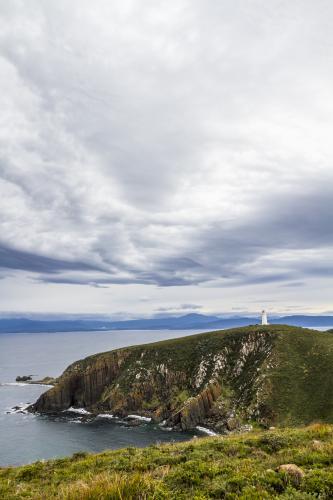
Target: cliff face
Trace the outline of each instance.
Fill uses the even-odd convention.
[[[222,392],[219,382],[213,381],[195,397],[191,397],[185,402],[184,406],[169,418],[169,425],[180,427],[183,431],[184,430],[196,427],[199,424],[204,422],[209,415],[215,404]]]
[[[96,404],[101,398],[106,386],[108,386],[114,382],[121,370],[122,366],[129,354],[128,350],[111,351],[108,355],[93,356],[74,363],[68,367],[58,381],[57,385],[42,395],[38,400],[34,406],[35,410],[46,413],[51,412],[56,412],[67,408],[71,406],[82,407],[90,407]]]
[[[229,428],[250,419],[269,424],[283,422],[284,414],[281,408],[288,404],[282,393],[276,401],[275,382],[283,373],[283,363],[290,363],[290,358],[283,356],[283,341],[290,342],[290,335],[307,335],[316,346],[320,334],[296,328],[283,327],[277,325],[265,327],[249,327],[192,336],[158,343],[132,347],[95,355],[74,363],[66,369],[55,387],[44,393],[32,407],[33,412],[52,413],[64,410],[72,406],[85,408],[95,413],[109,412],[121,416],[133,413],[149,416],[157,421],[166,420],[170,425],[185,429],[201,424],[205,424],[217,429]],[[294,381],[291,373],[286,379],[288,386]],[[295,408],[295,417],[299,418],[301,411]],[[330,334],[332,347],[333,353],[333,338]]]

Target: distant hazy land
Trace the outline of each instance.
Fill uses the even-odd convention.
[[[113,330],[153,330],[168,329],[172,330],[187,329],[220,329],[251,325],[259,323],[259,318],[239,316],[227,317],[210,316],[199,314],[189,314],[177,317],[173,316],[161,318],[138,319],[118,321],[95,319],[53,319],[47,320],[31,319],[23,317],[17,318],[4,318],[0,319],[0,333],[51,332],[88,331]],[[314,315],[290,315],[292,316],[272,317],[268,319],[271,324],[284,324],[292,326],[313,327],[326,327],[328,328],[333,326],[333,316]]]

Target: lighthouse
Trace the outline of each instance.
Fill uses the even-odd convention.
[[[261,317],[261,324],[264,325],[268,325],[267,314],[265,310],[262,310]]]

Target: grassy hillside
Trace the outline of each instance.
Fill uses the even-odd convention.
[[[72,500],[105,499],[200,499],[219,498],[248,500],[253,499],[333,499],[333,426],[316,424],[307,428],[264,431],[235,436],[196,439],[186,443],[165,445],[156,445],[143,449],[130,448],[93,455],[78,453],[69,458],[47,461],[15,468],[0,469],[0,499],[63,499]],[[276,470],[281,464],[295,464],[301,468],[304,474],[302,478]]]
[[[291,425],[303,423],[309,423],[319,418],[327,422],[333,422],[333,336],[329,333],[300,328],[287,330],[285,335],[279,335],[275,346],[274,359],[274,365],[269,374],[271,389],[267,399],[267,403],[277,417],[284,425]]]
[[[130,413],[140,413],[158,420],[166,419],[184,428],[201,423],[220,431],[227,429],[231,418],[237,423],[256,422],[266,425],[300,425],[318,421],[333,422],[333,335],[329,333],[281,325],[245,327],[202,334],[188,337],[132,347],[95,355],[72,364],[64,373],[58,385],[42,396],[35,406],[36,411],[47,412],[61,411],[73,405],[86,408],[97,413],[105,411],[123,415]]]

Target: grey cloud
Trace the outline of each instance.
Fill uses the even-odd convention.
[[[195,241],[193,259],[197,259],[212,277],[220,277],[225,284],[236,285],[283,281],[294,281],[307,275],[332,276],[333,268],[333,237],[331,215],[333,208],[333,188],[332,175],[308,185],[301,182],[299,187],[308,193],[300,193],[295,190],[291,195],[277,198],[273,196],[260,204],[254,214],[234,223],[231,227],[224,228],[217,224],[200,234],[200,241]]]
[[[289,2],[254,0],[244,3],[212,0],[208,5],[198,0],[147,1],[144,5],[133,2],[127,6],[102,0],[98,7],[87,1],[33,1],[27,5],[15,1],[0,6],[0,97],[4,125],[0,130],[0,228],[4,245],[0,255],[2,267],[35,273],[35,280],[45,283],[78,284],[94,287],[135,284],[163,287],[199,285],[222,287],[279,283],[291,289],[308,277],[332,277],[333,239],[331,216],[333,209],[333,190],[330,100],[333,75],[322,50],[333,43],[332,31],[326,20],[333,16],[333,4],[325,0]]]
[[[133,284],[156,285],[160,287],[186,286],[192,283],[196,284],[199,281],[193,276],[191,280],[188,278],[180,276],[178,277],[173,275],[174,270],[170,270],[170,275],[168,276],[157,272],[155,273],[135,273],[128,277],[124,277],[110,274],[109,277],[92,279],[90,275],[82,275],[78,277],[68,277],[63,275],[55,277],[48,275],[46,270],[44,274],[37,277],[36,280],[42,282],[47,283],[70,284],[87,285],[95,287],[103,287],[107,288],[107,285],[118,284],[122,285]]]
[[[202,309],[202,305],[194,304],[182,304],[179,306],[160,307],[155,309],[156,312],[172,312],[181,311],[196,311]]]
[[[104,269],[106,275],[92,280],[90,275],[77,278],[47,276],[48,273],[68,269],[86,270],[99,269],[96,266],[72,262],[63,262],[31,255],[20,255],[7,251],[2,253],[3,266],[45,273],[42,280],[46,282],[88,284],[93,286],[130,283],[153,284],[161,286],[183,286],[195,283],[201,283],[220,278],[219,286],[235,286],[288,281],[294,282],[307,275],[332,276],[332,267],[322,264],[323,256],[321,249],[329,249],[332,237],[330,230],[331,222],[329,218],[331,198],[328,192],[324,193],[320,185],[316,194],[313,192],[306,198],[295,196],[291,199],[285,199],[280,208],[276,200],[271,200],[269,206],[263,205],[261,210],[242,224],[236,223],[234,227],[225,229],[217,225],[209,230],[202,230],[190,243],[191,248],[186,249],[186,255],[160,260],[155,258],[150,264],[150,270],[145,270],[124,263],[118,258],[108,261],[109,271]],[[294,251],[306,252],[311,249],[319,253],[315,255],[305,256],[299,260],[292,258]],[[275,259],[274,254],[279,251],[286,251],[289,259]],[[262,264],[261,258],[266,260],[266,266]],[[311,200],[307,206],[306,199]]]
[[[75,261],[74,262],[51,258],[7,247],[0,245],[0,268],[21,270],[38,273],[57,273],[63,271],[85,271],[98,270],[98,268],[86,263]]]
[[[296,282],[291,282],[279,285],[282,287],[296,287],[294,288],[302,287],[306,284],[305,283],[304,281],[294,281]]]

